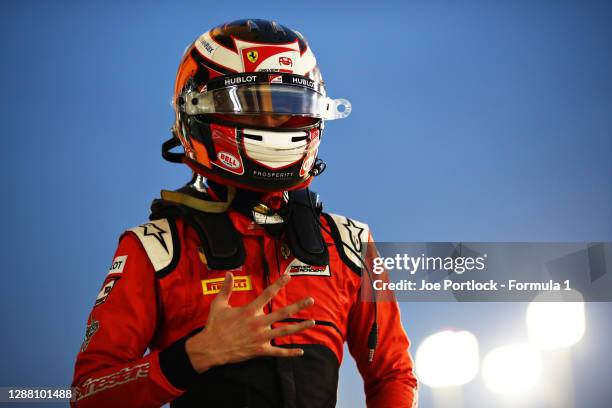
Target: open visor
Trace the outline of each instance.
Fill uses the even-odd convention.
[[[257,115],[265,114],[303,116],[329,120],[345,118],[351,113],[351,105],[349,101],[344,99],[331,99],[326,96],[322,85],[305,77],[288,74],[252,73],[214,78],[201,92],[191,91],[184,93],[181,101],[181,107],[188,115],[207,114],[224,114]]]

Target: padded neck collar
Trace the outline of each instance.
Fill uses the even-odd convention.
[[[153,201],[151,219],[170,218],[182,218],[197,231],[209,266],[213,269],[230,269],[242,265],[245,259],[244,246],[240,235],[232,223],[228,214],[230,207],[252,219],[256,212],[270,210],[266,205],[262,210],[262,195],[258,193],[226,187],[225,201],[210,200],[214,190],[207,193],[198,190],[192,185],[188,185],[176,191],[162,191],[162,198]],[[284,237],[295,255],[301,261],[310,265],[327,265],[329,261],[328,251],[321,232],[319,219],[321,212],[321,207],[316,194],[305,189],[289,192],[289,202],[281,206],[275,214],[283,218],[283,222],[261,225],[273,236]]]

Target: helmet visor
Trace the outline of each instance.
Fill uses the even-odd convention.
[[[182,102],[184,111],[189,115],[205,114],[258,115],[285,115],[302,116],[329,120],[343,118],[349,115],[351,110],[350,102],[343,99],[331,99],[326,96],[322,86],[307,78],[294,75],[266,75],[265,82],[260,81],[261,75],[248,75],[242,74],[242,76],[224,79],[225,83],[231,83],[231,86],[213,87],[214,83],[209,84],[202,92],[191,91],[184,93]],[[271,82],[279,77],[286,83],[280,83]]]

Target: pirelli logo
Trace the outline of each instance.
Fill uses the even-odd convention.
[[[221,289],[223,284],[224,278],[214,278],[214,279],[201,280],[204,295],[214,294],[219,293]],[[247,291],[252,290],[252,285],[250,276],[234,276],[234,280],[233,291]]]

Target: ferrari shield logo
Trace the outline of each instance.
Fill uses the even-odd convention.
[[[252,63],[256,63],[258,59],[258,51],[254,50],[252,50],[248,52],[247,55],[248,60]]]

